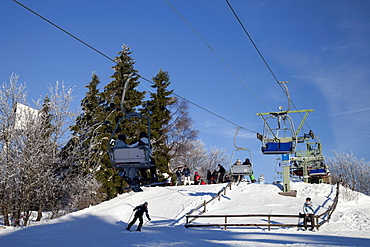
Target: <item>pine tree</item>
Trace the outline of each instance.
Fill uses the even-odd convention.
[[[166,71],[160,70],[156,76],[152,78],[154,83],[151,87],[156,89],[156,92],[150,94],[150,100],[146,101],[146,106],[142,112],[149,116],[151,124],[151,142],[153,147],[152,154],[155,161],[156,167],[158,169],[162,172],[168,172],[168,165],[170,157],[168,152],[169,152],[166,144],[167,142],[167,134],[168,130],[167,126],[171,118],[171,113],[168,107],[176,102],[170,96],[174,90],[168,91],[167,89],[170,84],[169,75]]]
[[[117,123],[125,114],[134,112],[139,110],[138,107],[142,105],[145,92],[140,92],[136,89],[139,84],[139,77],[138,73],[134,68],[135,61],[130,57],[131,53],[130,48],[124,45],[116,58],[115,57],[116,64],[113,68],[115,72],[111,77],[113,80],[103,88],[105,89],[100,95],[102,99],[102,114],[104,117],[104,124],[96,132],[100,147],[99,148],[102,154],[100,158],[100,169],[97,175],[99,180],[103,185],[103,192],[107,194],[109,198],[115,197],[120,191],[124,184],[122,178],[117,175],[117,170],[112,165],[107,154],[108,142],[114,130]],[[113,138],[117,138],[118,134],[124,134],[128,137],[128,141],[131,141],[137,138],[141,128],[134,123],[127,121],[123,121],[117,130],[116,136]]]
[[[77,117],[75,125],[71,126],[71,131],[73,131],[73,139],[69,141],[69,146],[72,147],[78,146],[79,152],[78,163],[88,168],[93,169],[99,164],[99,158],[100,148],[96,146],[99,141],[95,139],[96,133],[100,126],[104,124],[104,120],[103,115],[101,111],[101,98],[98,86],[100,84],[100,80],[98,76],[94,73],[92,76],[92,80],[85,86],[88,90],[85,97],[81,102],[82,114]]]
[[[130,48],[124,45],[115,60],[117,63],[113,68],[115,72],[111,77],[113,80],[104,87],[104,92],[102,92],[103,106],[107,122],[107,130],[109,129],[108,133],[111,133],[119,119],[123,117],[127,113],[131,113],[139,110],[138,107],[141,106],[144,98],[145,92],[141,92],[136,89],[139,84],[139,77],[138,72],[134,68],[135,61],[130,57],[131,53]],[[137,129],[129,123],[122,123],[129,125],[119,129],[120,134],[126,134],[127,138],[134,137],[138,133]]]

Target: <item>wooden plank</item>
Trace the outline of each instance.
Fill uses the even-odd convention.
[[[276,227],[302,227],[302,225],[294,224],[240,224],[232,223],[229,223],[225,224],[189,224],[185,225],[186,228],[193,227],[222,227],[239,226],[253,226]]]
[[[247,215],[188,215],[185,217],[193,217],[206,218],[210,218],[215,217],[213,218],[222,217],[226,217],[224,216],[231,217],[275,217],[292,218],[299,218],[299,215],[283,215],[261,214],[251,214]]]

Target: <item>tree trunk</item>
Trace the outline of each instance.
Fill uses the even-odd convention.
[[[3,222],[4,220],[4,225],[6,226],[10,226],[9,217],[7,209],[4,207],[2,207],[2,213],[4,218]]]
[[[39,206],[39,207],[37,216],[36,221],[41,221],[42,215],[42,205]]]

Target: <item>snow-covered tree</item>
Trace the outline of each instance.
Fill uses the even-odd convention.
[[[331,178],[332,183],[337,183],[338,181],[342,181],[343,185],[353,190],[361,192],[367,195],[370,195],[370,186],[369,181],[370,167],[370,163],[365,161],[364,159],[358,159],[353,152],[349,153],[335,152],[335,156],[333,158],[329,158],[329,163]]]
[[[96,193],[97,188],[87,187],[90,191],[82,190],[74,186],[83,177],[83,173],[72,172],[73,163],[60,153],[69,138],[68,127],[76,115],[69,108],[72,98],[72,89],[56,83],[55,86],[50,86],[50,97],[46,96],[43,101],[39,100],[33,108],[27,106],[25,86],[18,83],[18,76],[12,75],[9,83],[4,83],[0,89],[0,197],[0,205],[4,219],[4,224],[27,225],[28,220],[31,210],[35,210],[39,212],[37,220],[41,219],[43,210],[52,210],[56,211],[63,208],[69,208],[76,197],[81,198],[81,193],[93,195],[92,190]]]

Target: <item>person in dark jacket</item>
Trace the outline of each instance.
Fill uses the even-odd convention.
[[[181,171],[181,167],[178,167],[177,171],[175,173],[177,178],[175,186],[176,185],[177,187],[177,185],[181,186],[182,184],[182,178],[183,172]]]
[[[211,178],[211,182],[209,183],[213,184],[216,184],[218,180],[218,173],[216,169],[215,169],[212,174]]]
[[[212,175],[211,171],[209,170],[207,170],[207,184],[210,184],[211,183]]]
[[[184,176],[184,185],[188,185],[187,184],[191,185],[190,178],[191,173],[189,167],[188,169],[187,165],[185,165],[182,172],[183,172]]]
[[[136,211],[133,219],[129,224],[126,229],[126,230],[130,230],[131,226],[135,223],[138,218],[139,220],[139,224],[136,230],[137,231],[141,231],[141,228],[143,224],[143,214],[145,213],[149,221],[151,220],[150,216],[149,215],[147,207],[148,207],[148,202],[145,202],[144,204],[137,206],[132,210],[135,211]]]
[[[218,164],[218,167],[219,171],[218,169],[219,177],[218,176],[219,181],[217,182],[222,183],[224,182],[224,176],[226,172],[225,168],[220,164]]]

